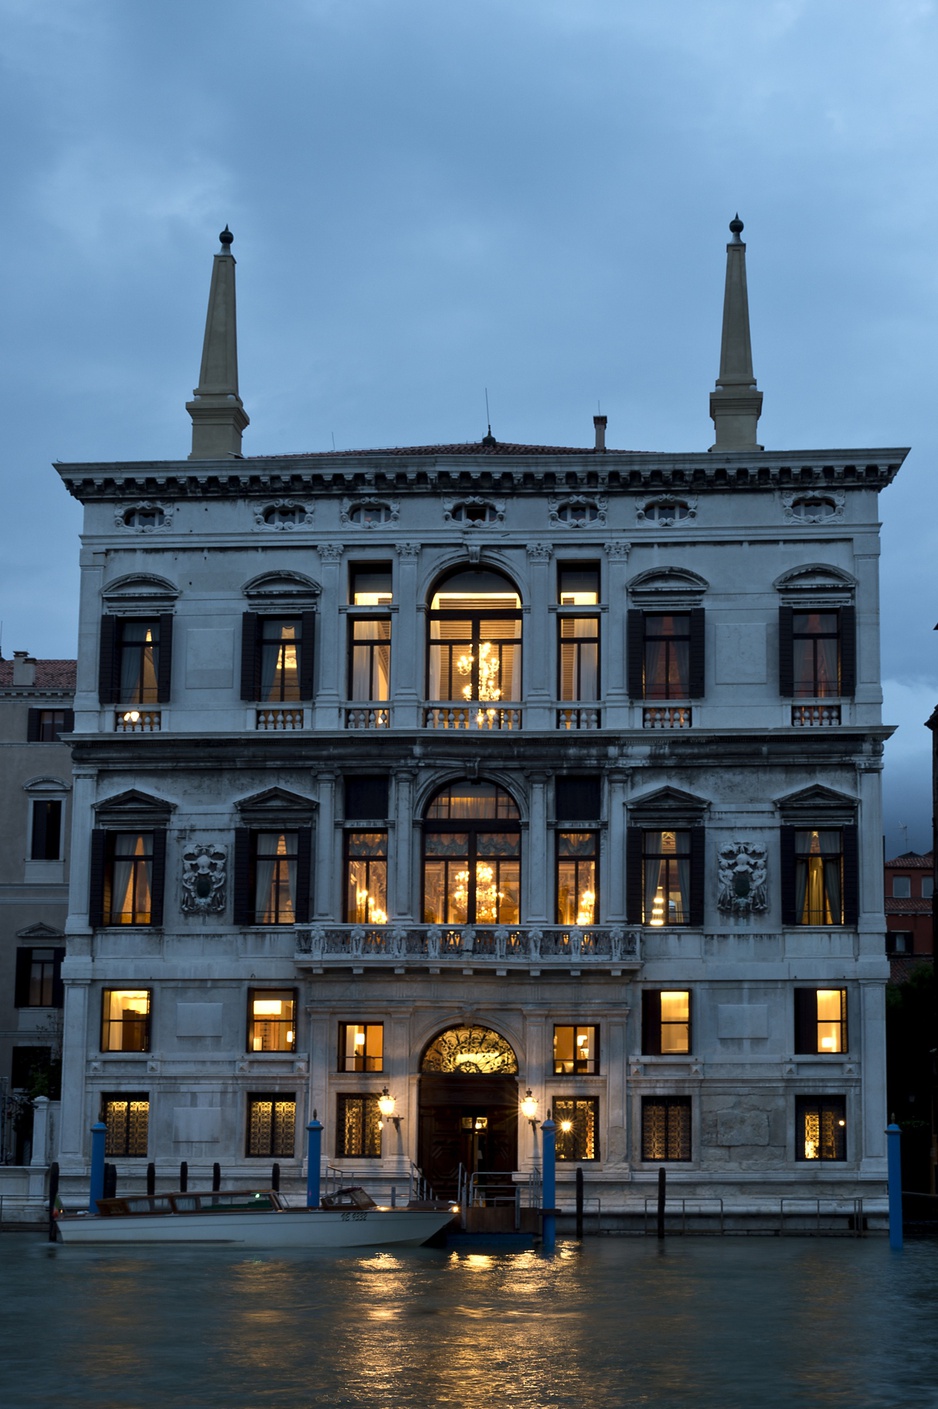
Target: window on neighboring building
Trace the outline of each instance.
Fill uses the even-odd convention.
[[[510,582],[498,572],[481,569],[466,569],[450,574],[433,593],[429,618],[429,638],[427,699],[437,701],[465,702],[478,707],[479,722],[500,702],[521,700],[521,647],[522,625],[521,599]]]
[[[551,1106],[552,1113],[556,1126],[556,1157],[558,1161],[591,1161],[600,1159],[598,1122],[599,1112],[599,1100],[594,1097],[579,1097],[553,1096]]]
[[[35,798],[32,802],[32,816],[30,856],[32,860],[59,860],[61,856],[61,838],[63,805],[61,799],[42,800]]]
[[[892,896],[895,898],[911,898],[911,878],[907,876],[893,876],[892,881]]]
[[[378,1158],[381,1154],[381,1119],[377,1095],[365,1094],[339,1094],[337,1099],[336,1142],[336,1156],[340,1158],[347,1157]]]
[[[248,1022],[247,1047],[249,1051],[292,1052],[296,1047],[296,991],[292,989],[265,989],[251,988],[248,995]]]
[[[599,916],[598,897],[598,833],[591,831],[559,831],[556,836],[556,907],[558,924],[584,926],[596,924]]]
[[[27,742],[38,742],[49,743],[58,742],[61,734],[73,732],[74,726],[74,712],[70,709],[48,709],[32,708],[28,710],[27,731]]]
[[[346,831],[345,836],[345,854],[346,884],[345,919],[350,923],[374,925],[387,924],[387,875],[388,835],[386,831]]]
[[[173,614],[165,613],[157,616],[142,618],[106,616],[102,618],[101,645],[99,668],[99,698],[102,703],[119,703],[123,705],[153,704],[170,700]]]
[[[383,1071],[383,1023],[339,1023],[339,1055],[338,1070],[343,1071]]]
[[[659,612],[630,610],[628,614],[628,646],[629,692],[634,699],[665,700],[694,698],[704,695],[704,608],[678,612]]]
[[[31,1098],[42,1094],[51,1100],[59,1100],[61,1093],[61,1055],[54,1057],[50,1046],[25,1046],[15,1045],[11,1053],[10,1082],[12,1090],[25,1092]]]
[[[843,1053],[847,1052],[847,994],[844,988],[795,988],[795,1051],[800,1054],[829,1053]]]
[[[248,1125],[246,1153],[248,1157],[260,1157],[293,1159],[295,1152],[296,1102],[295,1094],[267,1093],[259,1093],[248,1096]]]
[[[933,899],[934,881],[933,877],[929,876],[922,878],[921,885],[921,897],[924,899]]]
[[[313,697],[313,640],[315,613],[307,611],[291,615],[266,616],[251,612],[243,613],[242,621],[241,698],[261,703],[292,703]]]
[[[59,1008],[63,1006],[63,991],[61,979],[61,965],[65,955],[64,947],[35,947],[16,949],[15,1006],[20,1007]]]
[[[886,935],[886,955],[906,955],[913,953],[913,934],[909,931],[888,931]]]
[[[553,1074],[595,1074],[599,1073],[598,1028],[593,1025],[564,1025],[554,1025],[553,1048]]]
[[[149,1100],[147,1092],[130,1093],[103,1093],[101,1099],[101,1119],[106,1126],[105,1155],[111,1157],[146,1157],[148,1142]]]
[[[647,1096],[642,1098],[642,1159],[648,1161],[688,1161],[692,1159],[691,1138],[691,1101],[689,1097],[677,1096]]]
[[[691,1053],[691,1041],[690,991],[686,990],[646,990],[642,994],[642,1053],[649,1055],[677,1055]]]
[[[856,685],[855,607],[801,609],[783,604],[779,608],[779,647],[780,695],[792,698],[825,698],[853,695]]]
[[[150,991],[145,989],[130,990],[104,989],[102,997],[102,1017],[101,1050],[105,1052],[146,1052],[150,1050]]]
[[[520,918],[520,817],[516,803],[505,790],[492,783],[464,781],[438,792],[426,810],[424,826],[424,922],[430,924],[517,924]]]
[[[289,829],[254,830],[238,829],[235,839],[235,923],[243,925],[288,925],[308,920],[311,847],[311,832],[309,828],[298,827]]]
[[[842,1095],[816,1097],[812,1096],[796,1097],[796,1159],[808,1161],[846,1161],[846,1100]]]

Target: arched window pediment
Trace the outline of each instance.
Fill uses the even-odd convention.
[[[468,1075],[514,1075],[518,1073],[518,1062],[516,1054],[507,1040],[494,1030],[474,1025],[459,1025],[445,1030],[437,1035],[426,1048],[420,1064],[420,1071],[425,1074],[442,1073]]]
[[[276,608],[297,608],[314,605],[321,593],[320,584],[306,574],[290,570],[283,570],[258,575],[242,585],[241,591],[255,611],[269,611]]]
[[[102,590],[102,598],[107,612],[123,615],[131,613],[141,615],[149,613],[163,613],[171,611],[180,594],[180,589],[168,579],[155,574],[127,574],[106,584]]]
[[[664,566],[640,572],[628,582],[629,594],[638,606],[658,602],[665,593],[670,601],[677,605],[677,599],[695,602],[711,588],[709,582],[697,573],[685,568],[674,566]]]
[[[803,596],[837,594],[852,595],[857,585],[857,579],[851,574],[833,565],[821,563],[811,563],[790,569],[778,577],[773,585],[779,593],[790,596],[796,600]]]

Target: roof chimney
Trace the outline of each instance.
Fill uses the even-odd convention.
[[[606,448],[605,439],[607,420],[607,416],[598,414],[593,416],[593,420],[595,435],[595,443],[594,448],[597,452],[601,451],[604,452]]]
[[[235,288],[235,261],[230,249],[233,237],[227,226],[220,236],[221,248],[214,260],[204,338],[199,384],[194,392],[194,400],[186,404],[193,426],[191,460],[241,457],[241,436],[249,421],[238,392],[237,338]]]
[[[35,685],[36,679],[36,659],[31,657],[27,651],[13,651],[13,686],[31,687]]]
[[[720,371],[715,390],[710,396],[710,414],[715,424],[716,438],[711,450],[723,451],[763,449],[756,441],[757,426],[762,406],[762,393],[757,390],[752,363],[745,254],[746,245],[739,239],[744,226],[737,213],[729,227],[733,238],[728,244],[720,364]]]

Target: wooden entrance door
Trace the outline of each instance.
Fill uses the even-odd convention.
[[[421,1169],[438,1197],[450,1198],[456,1195],[459,1165],[470,1173],[479,1171],[501,1173],[515,1171],[517,1164],[518,1083],[516,1078],[496,1075],[433,1074],[420,1077],[418,1160]]]

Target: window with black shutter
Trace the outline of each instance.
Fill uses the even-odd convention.
[[[691,1027],[690,994],[689,990],[647,990],[642,991],[642,1053],[646,1055],[677,1055],[688,1054],[691,1050]]]
[[[61,973],[61,967],[65,954],[65,947],[30,947],[17,949],[14,994],[15,1007],[62,1008],[64,1000]]]
[[[271,825],[257,828],[238,828],[235,834],[234,890],[234,922],[240,926],[262,925],[275,926],[306,922],[309,918],[312,835],[310,828],[288,824],[282,828]]]
[[[628,922],[656,928],[679,925],[699,926],[703,923],[705,834],[703,826],[670,827],[632,826],[627,833],[626,905]]]
[[[856,691],[856,612],[852,604],[836,607],[781,604],[779,608],[779,694],[785,698],[819,700],[851,696]]]
[[[27,743],[49,743],[58,742],[61,735],[74,732],[74,712],[70,709],[46,708],[30,708],[28,712],[27,727]]]
[[[290,703],[313,698],[313,642],[315,615],[314,611],[303,611],[290,615],[262,615],[255,612],[244,612],[242,619],[241,698],[261,703]]]
[[[92,830],[89,909],[90,922],[93,927],[125,925],[155,927],[163,924],[163,895],[165,884],[166,831],[161,825],[152,828],[120,830],[97,828]]]
[[[794,992],[795,1008],[795,1053],[800,1054],[841,1054],[847,1052],[847,994],[844,988],[796,988]]]
[[[819,824],[784,825],[780,829],[780,868],[783,924],[821,927],[857,924],[859,893],[858,882],[858,837],[856,825],[828,826],[819,820]]]
[[[32,817],[30,859],[44,861],[61,859],[62,812],[63,806],[61,799],[42,800],[34,799],[32,803]]]
[[[705,608],[697,607],[684,611],[655,611],[631,609],[628,613],[628,632],[627,655],[629,693],[632,698],[653,701],[698,698],[705,694]]]
[[[171,697],[173,613],[163,613],[150,617],[122,617],[106,614],[101,618],[99,658],[99,699],[101,703],[118,703],[125,705],[168,703]]]

